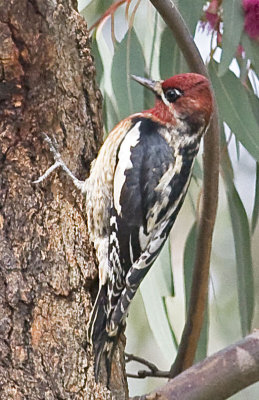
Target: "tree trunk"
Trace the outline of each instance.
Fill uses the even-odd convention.
[[[75,10],[75,0],[0,0],[0,215],[0,400],[45,399],[109,399],[113,397],[105,387],[94,383],[91,353],[85,342],[87,321],[98,283],[95,254],[89,240],[82,196],[72,188],[71,182],[60,170],[38,186],[32,183],[49,167],[54,160],[43,138],[42,131],[57,140],[57,146],[69,168],[81,179],[86,179],[90,163],[97,153],[102,137],[101,110],[101,95],[95,84],[95,71],[85,22]],[[118,367],[112,391],[115,399],[126,399],[127,395],[123,364]]]

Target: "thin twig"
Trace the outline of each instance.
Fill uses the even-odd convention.
[[[214,113],[209,131],[204,140],[204,166],[203,197],[201,215],[199,222],[199,227],[193,276],[189,308],[186,322],[179,347],[178,353],[174,364],[171,370],[171,377],[176,375],[193,364],[194,359],[203,322],[207,299],[211,247],[213,230],[215,222],[218,198],[219,153],[219,133],[218,112],[213,90],[211,85],[212,92],[214,99]],[[191,70],[209,77],[206,67],[203,62],[199,52],[189,31],[181,15],[171,0],[150,0],[172,31],[175,38]]]
[[[135,374],[127,373],[127,377],[142,379],[148,377],[158,377],[169,378],[170,374],[170,371],[160,371],[156,365],[141,357],[136,356],[132,354],[125,353],[126,358],[125,362],[127,363],[133,361],[140,363],[144,365],[149,368],[149,371],[145,370],[140,370]]]
[[[140,370],[135,374],[127,373],[127,377],[138,379],[143,379],[147,377],[165,378],[169,379],[170,375],[170,371],[161,371],[159,370],[155,372],[144,370]]]
[[[156,365],[141,357],[133,355],[134,354],[125,353],[126,358],[125,362],[127,363],[133,361],[140,363],[146,366],[153,372],[154,372],[158,371],[158,367]]]

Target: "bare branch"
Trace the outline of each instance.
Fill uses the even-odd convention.
[[[168,379],[170,374],[170,371],[163,371],[159,370],[154,372],[152,371],[144,370],[140,370],[135,374],[127,373],[127,377],[132,378],[139,379],[143,379],[147,377],[166,378]]]
[[[195,365],[171,380],[159,390],[153,393],[139,397],[134,397],[134,400],[149,400],[153,399],[166,400],[223,400],[228,398],[248,386],[259,381],[259,329],[246,338],[218,352]]]
[[[218,198],[219,151],[219,134],[218,113],[214,93],[214,114],[208,134],[204,137],[204,170],[203,197],[201,215],[199,223],[199,228],[193,277],[190,301],[187,319],[176,359],[171,371],[171,378],[185,369],[192,365],[194,358],[202,326],[207,299],[208,283],[210,260],[211,247],[213,230],[215,222]],[[191,70],[204,75],[208,77],[208,73],[192,37],[182,17],[172,1],[168,0],[150,0],[172,31],[175,38]]]
[[[140,370],[135,374],[127,373],[127,377],[142,379],[148,377],[156,377],[169,378],[170,374],[170,371],[163,371],[159,370],[157,366],[154,364],[143,358],[136,356],[132,354],[125,353],[126,358],[125,362],[128,363],[132,361],[134,361],[142,364],[149,368],[149,371],[145,370]]]

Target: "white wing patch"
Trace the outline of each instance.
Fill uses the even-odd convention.
[[[130,159],[131,153],[131,149],[136,146],[139,142],[140,136],[140,132],[139,127],[142,122],[138,122],[127,134],[124,139],[120,147],[118,155],[118,162],[115,170],[114,181],[114,191],[113,195],[114,199],[114,206],[119,216],[121,213],[121,206],[120,201],[121,191],[126,179],[125,171],[132,168],[133,165]]]
[[[143,251],[145,250],[148,244],[150,239],[150,235],[145,235],[143,226],[140,226],[139,233],[139,241],[142,252]]]
[[[155,189],[156,192],[161,193],[161,201],[160,203],[156,202],[152,208],[149,211],[147,215],[147,232],[149,233],[153,230],[159,214],[161,210],[162,209],[166,207],[169,201],[169,197],[171,192],[171,188],[169,184],[173,177],[176,172],[176,162],[175,165],[171,164],[170,165],[165,173],[161,178],[158,184]]]

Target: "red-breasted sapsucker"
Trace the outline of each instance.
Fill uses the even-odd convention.
[[[121,332],[124,328],[129,306],[142,280],[154,262],[166,240],[184,200],[190,180],[194,159],[197,154],[201,138],[208,128],[212,113],[212,98],[208,81],[205,77],[192,73],[174,76],[164,81],[154,81],[133,76],[136,81],[153,91],[156,99],[154,108],[130,116],[119,123],[111,132],[105,141],[92,165],[89,178],[85,181],[78,181],[68,169],[48,137],[46,137],[57,162],[37,181],[41,181],[56,167],[61,166],[71,177],[76,185],[86,196],[86,208],[90,237],[94,244],[99,262],[99,290],[90,319],[88,330],[88,340],[92,344],[95,362],[95,376],[97,381],[101,361],[104,357],[109,378],[113,352]]]

